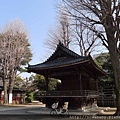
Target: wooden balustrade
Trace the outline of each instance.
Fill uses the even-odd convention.
[[[41,91],[43,92],[39,91],[37,94],[37,96],[42,97],[81,97],[94,96],[98,96],[98,92],[97,91],[87,90],[75,90],[73,91]]]

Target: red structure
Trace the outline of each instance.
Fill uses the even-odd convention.
[[[46,80],[46,91],[44,92],[40,92],[38,97],[40,98],[44,98],[46,105],[49,106],[56,100],[60,102],[62,101],[63,102],[68,101],[69,103],[69,107],[76,108],[80,108],[84,105],[86,106],[89,104],[93,103],[96,98],[97,100],[98,95],[97,90],[98,92],[98,83],[97,78],[101,76],[105,75],[105,74],[94,62],[91,56],[81,56],[72,51],[64,46],[63,44],[59,43],[54,53],[44,62],[39,64],[33,65],[28,65],[28,72],[33,72],[39,74],[44,75]],[[61,82],[61,84],[59,84],[57,91],[49,91],[48,86],[49,82],[49,78],[55,78],[60,80]]]
[[[13,99],[12,103],[14,104],[18,104],[22,103],[22,96],[24,92],[25,94],[25,91],[21,89],[15,88],[13,90],[13,97],[12,101]],[[4,93],[3,86],[0,86],[0,104],[3,104],[4,102]]]

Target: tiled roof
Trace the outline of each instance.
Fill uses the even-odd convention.
[[[92,56],[81,56],[67,48],[62,44],[60,42],[56,49],[54,53],[44,62],[39,64],[33,65],[28,65],[27,70],[28,68],[28,72],[36,72],[36,69],[39,73],[39,71],[44,72],[42,71],[54,68],[57,68],[69,66],[76,65],[82,65],[80,64],[85,63],[84,66],[85,67],[87,67],[85,68],[89,70],[93,69],[94,71],[99,73],[100,74],[104,74],[102,70],[96,65],[91,57]]]
[[[54,67],[58,66],[56,67],[58,67],[66,65],[76,64],[80,62],[85,62],[87,60],[88,62],[88,57],[82,57],[78,58],[74,59],[76,58],[64,58],[58,59],[51,61],[46,62],[39,64],[35,65],[31,65],[30,64],[29,69],[35,69],[33,68],[40,69],[44,69]]]
[[[77,64],[79,62],[83,62],[89,59],[89,57],[87,56],[81,56],[67,48],[61,43],[59,43],[54,53],[44,62],[39,64],[34,65],[30,65],[29,64],[28,69],[44,69],[54,67],[65,66],[63,65]]]

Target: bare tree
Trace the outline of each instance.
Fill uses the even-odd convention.
[[[73,27],[74,25],[73,29],[74,33],[74,39],[73,43],[78,46],[79,46],[80,54],[83,56],[87,56],[91,53],[95,51],[96,51],[96,47],[101,45],[100,41],[97,41],[98,38],[93,31],[92,31],[87,27],[83,25],[85,24],[83,24],[77,20],[73,20],[74,22]]]
[[[28,42],[28,36],[27,32],[24,27],[23,23],[19,20],[15,20],[7,24],[1,33],[2,37],[0,40],[1,41],[3,41],[3,46],[1,43],[0,49],[3,50],[3,54],[2,52],[1,55],[3,57],[0,57],[2,61],[3,71],[5,77],[2,78],[6,79],[5,78],[8,80],[9,84],[9,103],[12,103],[12,92],[14,84],[14,82],[17,72],[19,69],[21,65],[25,65],[31,59],[32,55],[29,48],[30,44]]]
[[[100,38],[103,44],[109,51],[111,59],[114,72],[115,80],[116,91],[117,109],[116,114],[119,115],[120,115],[120,52],[118,46],[120,39],[120,1],[118,0],[63,0],[63,1],[68,9],[67,9],[68,14],[75,18],[79,20],[92,31]],[[99,28],[99,27],[103,27],[104,33],[101,32]]]
[[[58,16],[59,14],[58,19],[58,24],[54,30],[54,28],[50,29],[49,30],[49,35],[48,33],[49,38],[45,41],[45,44],[51,49],[55,50],[56,46],[59,42],[63,43],[63,45],[69,48],[69,44],[71,43],[72,34],[70,26],[70,21],[66,15],[64,13],[64,9],[62,6],[61,9],[58,9]]]
[[[96,46],[100,46],[100,42],[96,42],[97,38],[98,38],[95,34],[95,33],[88,29],[88,27],[81,23],[80,20],[79,20],[75,18],[76,19],[71,19],[71,16],[67,16],[69,15],[65,12],[68,10],[62,3],[60,6],[60,3],[57,7],[59,17],[58,15],[58,27],[57,25],[55,29],[49,29],[49,37],[45,43],[50,49],[54,50],[56,49],[56,45],[60,42],[64,44],[63,45],[69,48],[70,44],[72,46],[74,46],[80,50],[80,54],[83,56],[86,56],[92,52],[95,51]]]

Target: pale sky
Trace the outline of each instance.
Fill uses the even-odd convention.
[[[46,48],[45,50],[45,46],[44,42],[46,38],[47,40],[48,34],[48,29],[53,26],[55,25],[57,11],[55,5],[61,0],[0,0],[0,26],[1,28],[11,21],[12,20],[16,19],[20,19],[25,25],[26,29],[27,28],[29,35],[29,42],[31,43],[31,47],[33,55],[32,62],[31,60],[30,64],[35,64],[40,62],[44,59],[43,57],[45,56],[45,52],[47,52]]]
[[[26,28],[27,28],[29,35],[29,41],[31,45],[31,49],[33,54],[32,62],[31,60],[30,64],[35,64],[43,62],[43,61],[45,57],[46,52],[48,52],[48,50],[46,50],[44,42],[47,39],[48,35],[48,29],[55,25],[57,12],[56,7],[55,8],[56,4],[61,0],[0,0],[0,28],[4,27],[4,26],[12,20],[19,19],[24,23]]]

